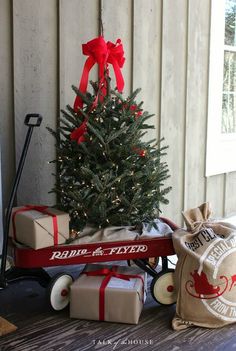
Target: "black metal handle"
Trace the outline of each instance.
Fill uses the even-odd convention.
[[[39,127],[41,124],[42,120],[42,116],[40,114],[36,114],[35,113],[31,114],[27,114],[25,118],[24,124],[28,126],[37,127]]]
[[[5,217],[4,226],[3,241],[2,254],[0,268],[0,288],[4,288],[7,284],[7,280],[5,274],[7,254],[8,238],[9,229],[10,225],[11,215],[13,204],[18,187],[21,176],[25,161],[28,149],[33,131],[34,127],[40,126],[42,120],[42,116],[38,114],[27,114],[25,118],[24,124],[28,126],[28,130],[26,136],[20,159],[13,184],[7,209]]]

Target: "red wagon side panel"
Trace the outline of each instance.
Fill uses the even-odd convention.
[[[113,242],[104,242],[80,245],[61,245],[35,250],[27,248],[15,248],[15,266],[21,268],[31,268],[55,266],[70,265],[90,263],[123,260],[136,259],[174,255],[175,253],[173,246],[171,237],[158,237],[160,238],[131,241]]]

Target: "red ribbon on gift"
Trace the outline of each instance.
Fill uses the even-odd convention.
[[[108,71],[108,64],[111,64],[113,67],[116,79],[117,88],[119,92],[122,92],[124,85],[124,80],[122,75],[121,70],[125,61],[124,54],[123,46],[120,39],[117,39],[116,43],[108,42],[106,43],[103,37],[100,36],[82,45],[82,50],[83,54],[88,56],[84,66],[78,90],[82,93],[85,94],[87,90],[89,73],[96,62],[99,67],[99,86],[102,90],[105,95],[106,91],[106,86],[105,71],[109,72]],[[76,96],[74,103],[74,109],[77,113],[78,108],[83,108],[83,102],[80,96]],[[93,109],[97,103],[97,96],[93,105]]]
[[[52,216],[53,223],[53,227],[54,235],[53,234],[54,241],[54,245],[58,245],[58,229],[57,216],[46,209],[48,209],[48,207],[46,206],[28,205],[26,205],[26,206],[19,209],[14,212],[12,216],[13,232],[13,237],[15,241],[16,239],[16,229],[15,220],[16,214],[27,211],[34,210],[47,215]]]
[[[142,280],[143,286],[143,298],[144,296],[144,281],[143,277],[137,274],[128,274],[118,273],[117,270],[118,266],[114,266],[110,269],[108,268],[104,268],[93,271],[86,272],[82,272],[82,274],[86,274],[88,276],[105,276],[100,287],[99,292],[99,319],[100,321],[104,321],[105,317],[105,290],[111,278],[114,277],[124,280],[128,281],[133,278],[137,278]]]

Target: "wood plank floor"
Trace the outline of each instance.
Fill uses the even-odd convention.
[[[184,331],[178,332],[173,331],[171,327],[171,321],[175,311],[175,306],[164,307],[159,305],[154,301],[149,293],[138,325],[132,325],[69,319],[69,309],[57,312],[51,310],[45,298],[45,291],[36,281],[20,281],[0,291],[0,315],[19,327],[17,331],[0,338],[0,351],[60,351],[111,350],[134,350],[139,351],[143,350],[180,351],[227,351],[236,350],[236,324],[219,329],[192,328]],[[48,272],[52,275],[59,270],[70,272],[76,277],[83,266],[51,268]]]

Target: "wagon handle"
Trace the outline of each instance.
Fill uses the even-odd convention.
[[[24,124],[28,126],[37,127],[39,127],[41,124],[42,120],[42,116],[39,114],[35,114],[36,113],[32,114],[27,114],[25,118]]]
[[[34,127],[40,127],[42,120],[42,116],[39,114],[33,113],[31,114],[27,114],[25,118],[24,123],[28,128],[25,140],[17,170],[12,188],[7,208],[6,213],[4,224],[3,241],[2,255],[0,275],[0,288],[5,287],[7,283],[6,281],[5,274],[7,254],[8,238],[9,228],[10,226],[11,214],[15,197],[18,187],[26,157],[30,142]]]

